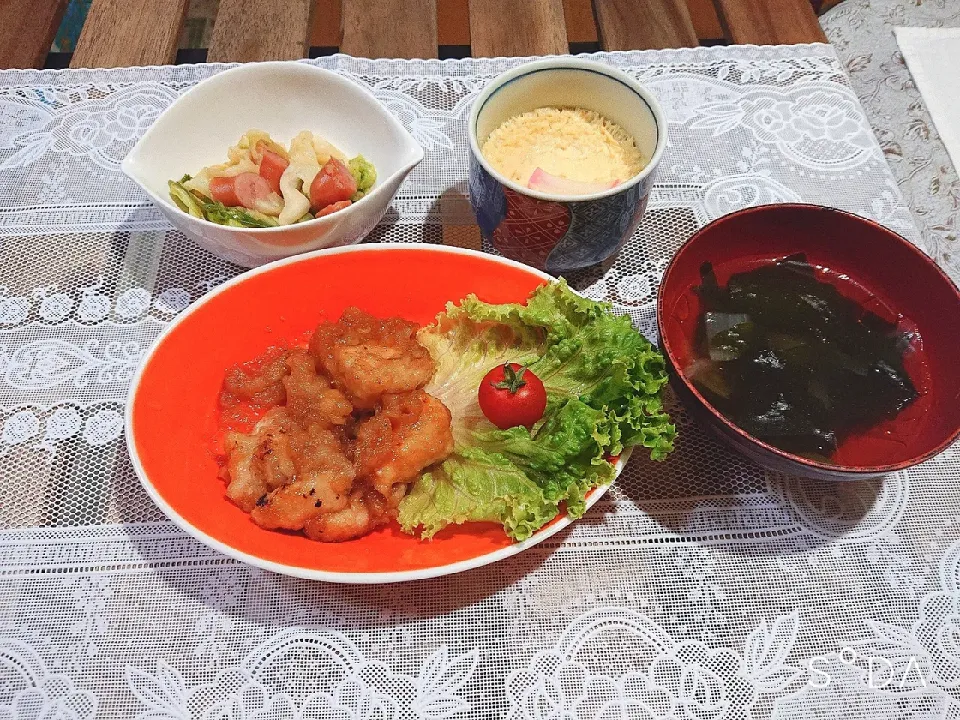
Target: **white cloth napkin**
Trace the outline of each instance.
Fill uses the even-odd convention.
[[[960,172],[960,83],[957,78],[960,65],[960,28],[929,28],[897,27],[895,31],[898,44],[940,136],[943,141],[956,169]]]

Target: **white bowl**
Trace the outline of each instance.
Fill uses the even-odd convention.
[[[378,224],[405,177],[423,159],[423,150],[401,124],[367,89],[333,72],[298,62],[272,62],[246,65],[224,71],[194,86],[164,111],[121,163],[124,173],[142,187],[175,227],[208,251],[224,259],[248,267],[308,251],[357,243]],[[198,172],[204,166],[225,162],[228,148],[236,143],[243,133],[252,128],[263,130],[285,145],[301,130],[313,131],[352,157],[360,153],[375,166],[378,177],[372,191],[358,202],[326,217],[294,225],[269,228],[239,228],[223,226],[194,217],[180,210],[169,197],[167,181]]]

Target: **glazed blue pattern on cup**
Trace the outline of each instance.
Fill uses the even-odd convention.
[[[572,216],[570,228],[547,257],[546,270],[554,275],[590,266],[602,262],[618,252],[622,246],[630,237],[640,222],[648,200],[652,180],[649,176],[640,183],[618,194],[586,202],[568,204]]]
[[[507,203],[502,184],[482,167],[471,152],[469,159],[469,192],[471,204],[482,233],[488,240],[492,239],[493,233],[506,216]]]
[[[502,91],[539,73],[570,71],[597,75],[606,82],[613,81],[628,90],[637,103],[638,112],[649,111],[656,139],[656,148],[647,167],[636,177],[627,180],[618,192],[578,200],[569,198],[553,200],[512,183],[506,183],[493,173],[478,156],[474,146],[469,159],[469,184],[470,200],[483,236],[504,255],[557,275],[589,267],[605,261],[617,253],[633,234],[640,222],[653,185],[657,161],[665,143],[662,115],[653,98],[637,89],[632,79],[620,77],[617,71],[579,60],[565,59],[530,63],[528,71],[493,81],[494,87],[488,96],[479,98],[471,119],[470,133],[476,139],[478,121],[484,110]]]

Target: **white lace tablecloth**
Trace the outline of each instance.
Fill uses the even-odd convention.
[[[960,452],[955,448],[925,465],[875,481],[828,485],[771,475],[708,438],[674,405],[680,436],[677,452],[663,465],[637,458],[595,509],[556,540],[495,566],[436,580],[386,587],[333,586],[281,577],[236,563],[194,542],[166,521],[140,488],[125,453],[121,433],[125,386],[145,348],[178,312],[239,269],[207,255],[174,231],[119,172],[119,162],[136,138],[180,92],[223,68],[211,65],[143,69],[0,72],[0,633],[0,719],[205,718],[221,720],[521,718],[537,719],[960,718]],[[731,210],[761,203],[798,200],[835,205],[872,217],[919,242],[920,237],[839,60],[829,46],[739,47],[600,55],[641,79],[661,99],[670,123],[670,145],[642,228],[608,273],[578,278],[591,295],[609,300],[652,337],[654,292],[668,257],[695,228]],[[460,236],[441,229],[471,223],[465,192],[466,118],[473,93],[516,60],[365,61],[340,56],[314,61],[368,84],[428,150],[373,239],[433,243]]]

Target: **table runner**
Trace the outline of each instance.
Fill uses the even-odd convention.
[[[766,472],[710,438],[668,397],[680,434],[677,451],[662,465],[636,457],[599,505],[564,534],[509,561],[455,576],[394,586],[352,588],[297,580],[244,566],[203,547],[168,523],[140,488],[123,447],[122,416],[126,385],[146,347],[179,311],[240,269],[208,255],[170,228],[118,168],[125,151],[177,94],[226,66],[0,72],[0,612],[0,718],[351,718],[597,718],[960,718],[960,455],[956,448],[919,467],[870,482],[820,484]],[[829,45],[766,48],[747,46],[595,55],[633,74],[659,97],[669,120],[670,142],[643,225],[612,267],[573,279],[590,296],[609,301],[654,340],[654,293],[668,258],[693,230],[723,213],[766,202],[805,201],[834,205],[870,217],[917,241],[918,234],[841,66]],[[310,61],[364,82],[405,123],[427,152],[370,240],[472,243],[466,189],[466,118],[472,97],[488,79],[522,60],[374,61],[336,56]]]
[[[960,95],[953,82],[945,82],[942,69],[960,61],[960,28],[935,28],[902,26],[895,29],[898,47],[935,125],[936,131],[947,150],[954,166],[960,166]]]
[[[894,28],[903,26],[924,27],[960,27],[960,3],[942,1],[905,3],[900,0],[846,0],[820,18],[825,33],[850,77],[851,86],[858,96],[921,233],[923,248],[960,283],[960,254],[956,249],[960,233],[960,179],[897,44]]]

